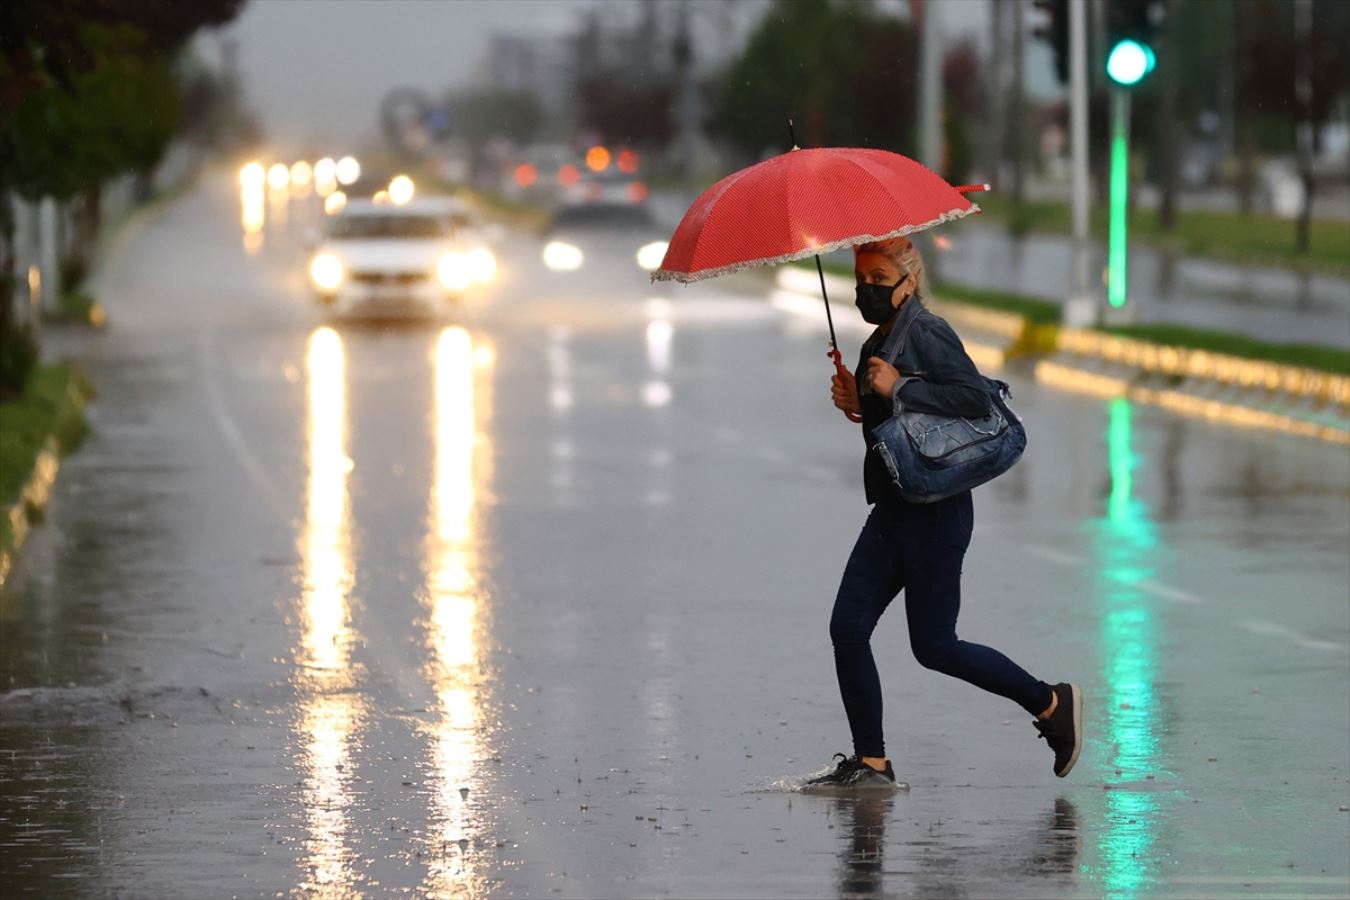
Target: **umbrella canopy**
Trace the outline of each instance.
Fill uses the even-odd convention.
[[[652,280],[694,281],[761,265],[771,265],[802,259],[848,246],[910,234],[979,211],[961,192],[923,165],[898,153],[866,148],[797,149],[730,174],[703,192],[688,210],[671,239],[661,267],[652,273]],[[981,190],[987,187],[962,186],[966,190]]]

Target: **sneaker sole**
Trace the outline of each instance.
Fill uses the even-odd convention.
[[[871,780],[865,783],[852,785],[805,785],[800,788],[800,793],[823,796],[851,796],[885,794],[910,791],[910,785],[903,782],[879,782]]]
[[[1083,741],[1082,694],[1077,685],[1070,682],[1069,686],[1073,701],[1074,717],[1074,745],[1072,754],[1063,770],[1055,774],[1059,777],[1066,777],[1074,767],[1079,757]]]

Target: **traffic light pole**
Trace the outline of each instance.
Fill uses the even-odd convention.
[[[1065,309],[1064,323],[1072,328],[1098,324],[1098,301],[1090,286],[1090,260],[1089,207],[1090,197],[1088,143],[1087,0],[1068,0],[1068,43],[1070,94],[1070,131],[1073,249],[1072,291]]]
[[[1108,299],[1110,308],[1107,313],[1124,310],[1127,300],[1127,229],[1129,162],[1130,90],[1115,86],[1112,90],[1112,128],[1111,145],[1108,267]]]

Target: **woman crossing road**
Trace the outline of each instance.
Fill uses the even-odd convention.
[[[1075,684],[1041,682],[997,650],[957,638],[962,563],[973,529],[973,504],[969,490],[927,505],[902,499],[882,459],[872,448],[872,430],[890,418],[898,407],[945,416],[975,418],[988,414],[991,401],[986,387],[951,326],[924,308],[919,292],[923,271],[922,257],[908,239],[901,237],[855,247],[856,303],[864,319],[878,328],[864,344],[856,376],[842,371],[832,379],[832,401],[843,413],[860,416],[868,449],[863,469],[867,502],[873,506],[845,568],[829,624],[838,681],[853,740],[853,755],[835,754],[843,759],[832,771],[809,782],[808,787],[853,788],[884,787],[896,781],[883,739],[881,686],[870,645],[871,634],[891,601],[903,591],[911,647],[919,664],[1012,700],[1034,717],[1036,728],[1054,752],[1054,774],[1064,778],[1076,763],[1082,744],[1082,693]],[[894,365],[879,357],[882,346],[894,328],[909,329]]]

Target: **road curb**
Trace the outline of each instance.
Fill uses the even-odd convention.
[[[1060,352],[1118,363],[1145,373],[1177,378],[1216,382],[1225,386],[1264,391],[1308,399],[1320,404],[1350,407],[1350,377],[1313,369],[1145,341],[1092,330],[1060,328],[1056,347]]]
[[[62,405],[52,411],[47,428],[47,434],[15,501],[4,509],[4,521],[8,523],[10,539],[7,546],[0,546],[0,588],[4,585],[13,568],[18,553],[28,535],[33,530],[35,516],[45,510],[60,467],[62,456],[75,447],[64,446],[59,433],[62,422],[75,415],[83,422],[83,412],[91,392],[82,378],[72,368],[62,398]]]
[[[1060,329],[1057,352],[1040,360],[1034,369],[1037,380],[1061,389],[1104,396],[1124,396],[1134,401],[1225,424],[1288,433],[1350,447],[1350,378],[1318,370],[1138,340],[1090,330]]]
[[[58,444],[53,437],[49,437],[34,463],[33,471],[20,493],[19,499],[6,510],[6,519],[10,525],[11,545],[8,549],[0,549],[0,588],[4,585],[18,552],[32,528],[32,511],[41,511],[45,508],[60,465],[60,452]]]
[[[1171,384],[1155,375],[1141,374],[1139,370],[1107,364],[1089,365],[1086,361],[1057,355],[1037,362],[1034,370],[1037,381],[1062,390],[1106,397],[1124,397],[1132,401],[1223,424],[1291,434],[1350,447],[1350,420],[1303,404],[1261,398],[1258,403],[1250,391],[1213,382],[1185,382]]]

